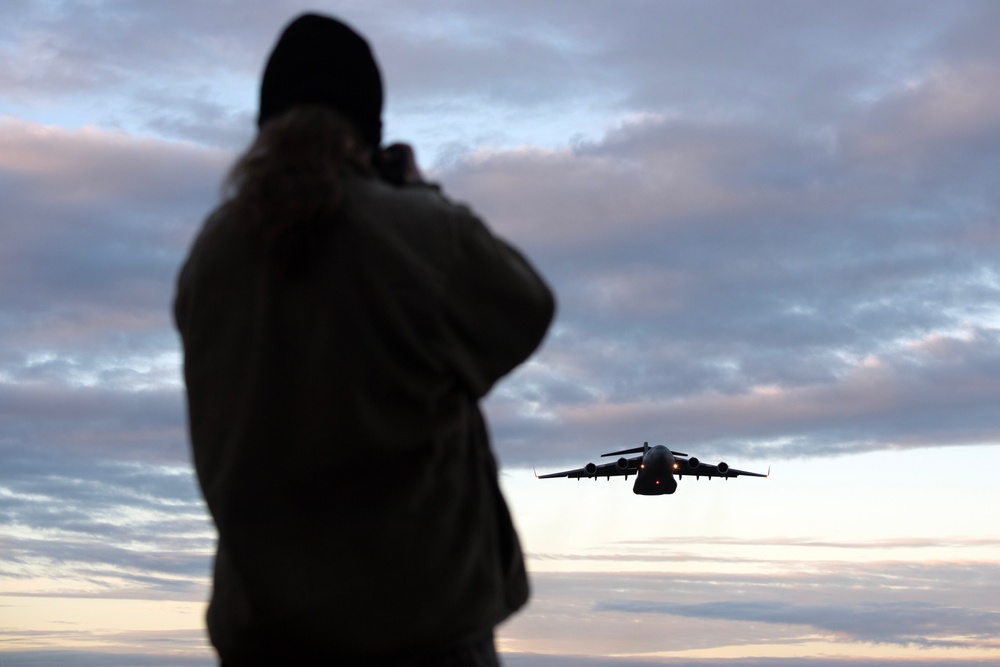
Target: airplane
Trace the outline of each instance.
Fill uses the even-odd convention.
[[[710,478],[721,477],[726,479],[743,475],[747,476],[767,478],[771,472],[764,474],[733,469],[724,462],[714,465],[704,463],[683,453],[673,451],[662,445],[649,446],[647,441],[641,447],[608,453],[601,456],[621,456],[616,462],[598,465],[591,462],[582,468],[539,476],[536,471],[536,477],[540,479],[561,477],[572,478],[590,478],[620,476],[636,475],[632,493],[640,495],[658,495],[675,493],[678,481],[673,476],[693,475],[698,479],[702,476]],[[622,456],[628,454],[642,454],[629,458]]]

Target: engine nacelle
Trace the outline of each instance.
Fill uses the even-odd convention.
[[[724,462],[720,462],[717,466],[718,469],[720,473],[724,474],[728,472],[729,468],[728,464]]]
[[[699,459],[695,457],[692,457],[687,460],[687,467],[692,470],[698,469],[700,465]]]
[[[592,476],[595,474],[597,467],[593,462],[589,462],[584,468],[585,474]]]
[[[616,465],[619,470],[626,470],[628,467],[628,458],[622,457],[617,460]]]

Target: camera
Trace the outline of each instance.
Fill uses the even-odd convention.
[[[397,143],[376,151],[373,155],[372,163],[377,174],[385,181],[394,185],[400,186],[420,179],[414,161],[412,149],[405,144]]]

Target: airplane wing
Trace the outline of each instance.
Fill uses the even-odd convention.
[[[561,477],[572,478],[590,478],[635,475],[642,460],[641,456],[625,459],[627,465],[621,466],[621,460],[612,463],[600,464],[589,463],[582,468],[566,471],[536,476],[540,479]]]
[[[679,458],[675,458],[675,467],[674,474],[679,476],[688,475],[693,475],[699,477],[719,477],[726,478],[742,476],[748,476],[765,478],[769,477],[770,469],[767,474],[745,471],[732,468],[722,461],[716,465],[708,464],[700,461],[696,458],[685,459]]]

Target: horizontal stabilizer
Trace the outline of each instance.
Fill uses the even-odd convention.
[[[628,449],[602,454],[602,457],[606,457],[627,454],[644,453],[648,449],[645,447],[637,447],[635,448]],[[687,454],[671,450],[671,453],[676,456],[688,456]]]
[[[603,457],[614,456],[626,454],[644,453],[645,449],[644,447],[638,447],[634,448],[602,454]]]

